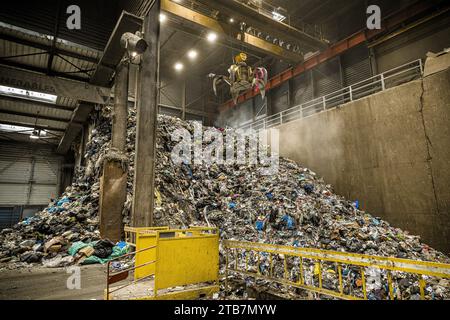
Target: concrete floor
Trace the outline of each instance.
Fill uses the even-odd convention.
[[[0,271],[0,300],[90,300],[94,299],[98,300],[102,300],[106,281],[106,266],[99,265],[81,266],[81,289],[68,290],[66,285],[68,277],[72,275],[66,272],[66,268],[38,268],[14,270],[4,270]]]

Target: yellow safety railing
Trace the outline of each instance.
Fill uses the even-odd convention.
[[[181,298],[186,299],[204,294],[209,295],[219,290],[218,282],[219,264],[219,237],[217,228],[203,227],[191,227],[187,229],[170,229],[166,227],[147,227],[143,228],[125,227],[126,242],[135,248],[135,252],[118,258],[126,258],[130,261],[134,260],[133,267],[113,272],[109,269],[116,260],[108,263],[107,280],[107,287],[105,293],[106,299],[115,298],[110,294],[148,279],[144,285],[146,289],[146,294],[139,297],[139,299],[177,299]],[[135,280],[117,288],[110,288],[111,284],[126,280],[132,272]],[[176,287],[190,287],[185,290],[170,290]],[[115,297],[120,297],[118,292]],[[130,292],[135,289],[129,288]]]
[[[401,294],[400,290],[396,290],[398,285],[392,277],[398,272],[416,276],[419,287],[421,300],[426,298],[425,291],[427,277],[450,278],[450,264],[366,255],[316,249],[295,247],[279,245],[225,240],[224,247],[226,252],[225,281],[227,281],[228,273],[233,272],[256,278],[260,278],[309,291],[342,299],[357,300],[368,300],[368,293],[366,279],[366,268],[375,268],[384,273],[379,279],[386,278],[388,295],[391,300],[393,300]],[[346,271],[352,270],[353,277],[352,282],[343,274],[344,267]],[[329,283],[338,283],[337,288],[330,288]],[[327,286],[324,285],[324,274],[327,281]],[[224,287],[228,288],[227,282]],[[308,282],[307,275],[310,276]],[[268,264],[268,268],[264,267]]]
[[[132,247],[136,247],[136,242],[138,233],[144,233],[151,232],[159,230],[167,230],[170,228],[166,226],[162,227],[135,227],[125,226],[124,229],[125,237],[125,241],[128,245]]]

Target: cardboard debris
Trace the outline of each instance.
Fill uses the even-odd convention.
[[[94,252],[96,250],[92,247],[88,246],[86,247],[81,249],[77,252],[87,257],[91,256]]]

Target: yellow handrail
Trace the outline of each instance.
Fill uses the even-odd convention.
[[[418,279],[421,299],[425,299],[425,289],[426,284],[424,276],[443,278],[450,278],[450,264],[405,259],[390,257],[385,257],[308,248],[303,248],[271,244],[246,242],[242,241],[224,240],[224,245],[226,252],[226,279],[229,272],[235,272],[295,287],[302,288],[306,290],[339,298],[357,300],[368,298],[365,268],[376,268],[387,271],[388,293],[391,300],[395,299],[394,294],[393,272],[402,272],[416,275]],[[360,296],[349,293],[344,293],[344,281],[342,271],[342,265],[353,266],[359,270],[360,276],[360,285],[362,292]],[[338,280],[339,286],[336,291],[324,288],[323,283],[324,263],[337,265]],[[305,258],[314,262],[314,272],[317,276],[318,286],[305,284]],[[289,278],[288,257],[298,258],[298,281],[293,281]],[[283,262],[279,278],[275,277],[273,267],[274,255],[282,256]],[[267,273],[263,274],[260,269],[262,262],[261,255],[268,255],[269,269]],[[249,272],[249,257],[252,253],[256,254],[256,272]],[[239,270],[238,265],[238,251],[245,253],[245,270]],[[228,267],[230,250],[235,259],[232,263],[233,268]]]

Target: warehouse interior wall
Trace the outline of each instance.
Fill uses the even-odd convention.
[[[450,109],[448,103],[450,99],[450,68],[426,77],[347,104],[335,109],[285,124],[280,127],[280,154],[316,171],[329,183],[333,185],[337,193],[352,200],[358,200],[363,210],[387,220],[395,227],[399,227],[421,236],[423,241],[445,252],[450,252],[450,169]]]
[[[0,226],[4,227],[13,225],[22,219],[35,213],[46,207],[51,199],[57,198],[65,188],[66,186],[71,184],[71,179],[73,171],[73,161],[55,153],[54,149],[50,146],[39,143],[29,143],[13,141],[0,140]]]

